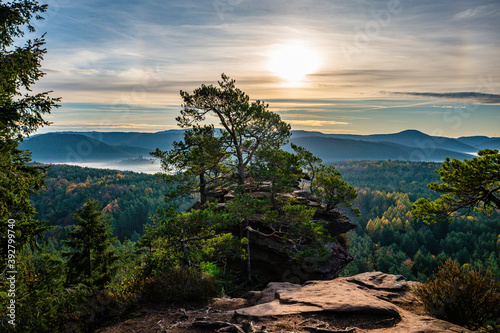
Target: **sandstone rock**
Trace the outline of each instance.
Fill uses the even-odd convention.
[[[210,191],[207,195],[207,200],[211,202],[216,201],[221,201],[228,192],[229,194],[229,190],[228,189],[220,188],[222,189],[217,189],[213,191]]]
[[[365,273],[362,273],[346,279],[347,281],[355,283],[369,288],[376,289],[392,291],[400,291],[408,289],[408,282],[404,276],[400,275],[395,275],[387,274],[380,272],[369,272]]]
[[[356,224],[355,224],[337,210],[326,211],[326,209],[318,209],[313,217],[314,219],[327,221],[326,226],[327,231],[333,236],[335,237],[339,235],[347,232],[355,228],[356,228]]]
[[[286,239],[275,234],[270,236],[274,230],[282,230],[281,236],[288,231],[286,221],[272,228],[265,221],[263,215],[253,215],[248,220],[250,228],[259,232],[251,233],[249,239],[251,251],[250,255],[251,261],[252,276],[259,282],[280,281],[302,283],[308,280],[322,280],[336,278],[346,265],[354,259],[341,244],[328,244],[329,256],[324,260],[315,260],[315,258],[308,258],[301,262],[296,261],[292,253],[297,251],[296,244],[292,244]],[[335,237],[357,227],[348,218],[336,210],[327,211],[325,207],[321,205],[309,191],[301,190],[296,190],[291,193],[280,193],[276,195],[286,198],[295,198],[308,206],[316,209],[313,219],[317,220],[326,221],[326,229],[331,236]],[[258,183],[249,178],[244,187],[254,198],[265,199],[271,197],[271,182]],[[235,198],[234,191],[223,188],[209,191],[208,201],[218,201],[218,209],[223,209]],[[193,205],[192,209],[198,209],[202,208],[199,202]],[[241,237],[241,230],[230,230],[234,234],[239,232]],[[241,267],[234,267],[235,271]]]
[[[276,237],[262,237],[256,234],[252,234],[250,238],[252,251],[251,249],[252,272],[262,281],[281,281],[295,283],[302,283],[308,280],[323,280],[336,278],[345,266],[354,259],[341,245],[336,243],[330,246],[329,255],[325,260],[317,261],[313,258],[307,258],[301,262],[295,262],[289,253],[288,244],[281,239]]]
[[[289,290],[276,290],[276,294],[278,298],[273,301],[256,305],[252,307],[236,310],[236,314],[255,317],[268,316],[274,316],[312,312],[324,311],[345,313],[374,314],[396,317],[400,317],[396,306],[372,296],[361,290],[354,284],[349,283],[343,279],[340,280],[322,281],[312,281],[302,287]]]
[[[260,304],[267,303],[275,299],[278,292],[294,290],[301,288],[300,284],[295,284],[288,282],[270,282],[263,291],[257,292],[252,292],[256,294],[249,300],[251,304]]]
[[[259,191],[257,192],[252,192],[251,195],[253,198],[258,199],[264,199],[272,197],[270,192]]]
[[[315,200],[315,198],[313,194],[311,192],[303,190],[296,190],[292,192],[292,195],[297,198],[303,198],[306,200]]]
[[[274,290],[275,299],[270,291],[266,296],[267,303],[262,303],[233,311],[236,316],[250,317],[260,319],[276,316],[297,315],[311,313],[322,313],[336,315],[346,314],[357,315],[369,315],[380,316],[381,321],[390,322],[388,327],[370,330],[370,332],[407,333],[442,332],[472,332],[464,328],[441,320],[416,314],[402,308],[404,302],[412,302],[417,300],[408,287],[409,282],[402,276],[386,274],[379,272],[371,272],[361,274],[348,278],[339,278],[328,281],[310,281],[301,286],[290,284],[285,285],[277,284],[271,284],[265,289]]]

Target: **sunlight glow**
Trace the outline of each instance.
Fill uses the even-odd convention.
[[[320,64],[320,58],[318,52],[304,43],[294,42],[296,43],[291,43],[276,45],[274,50],[269,55],[269,69],[278,76],[287,81],[294,82],[305,80],[305,75],[315,73]]]

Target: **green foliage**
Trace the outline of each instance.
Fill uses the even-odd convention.
[[[305,167],[305,171],[307,176],[309,177],[310,181],[314,181],[318,167],[321,165],[322,161],[320,158],[315,156],[309,151],[303,147],[295,145],[296,144],[291,143],[291,148],[295,151],[299,158],[299,159]]]
[[[52,165],[46,172],[45,177],[46,187],[37,195],[31,195],[30,200],[37,211],[35,219],[45,221],[53,228],[44,234],[45,238],[57,242],[65,238],[74,221],[71,214],[81,207],[88,196],[104,204],[105,210],[110,217],[113,228],[113,235],[122,241],[142,234],[144,226],[151,223],[150,213],[156,211],[164,202],[163,194],[173,186],[160,181],[153,175],[121,171],[86,168],[76,166]],[[185,207],[185,202],[193,201],[179,199],[174,202],[180,209]]]
[[[103,289],[111,279],[113,265],[116,260],[115,250],[111,248],[112,243],[110,237],[111,232],[109,222],[103,214],[101,205],[96,200],[88,199],[81,209],[77,210],[74,215],[76,222],[73,230],[69,232],[67,240],[63,242],[70,250],[64,253],[68,260],[68,285],[73,285],[81,283],[93,290],[97,291]]]
[[[485,326],[489,320],[500,320],[500,283],[492,276],[491,272],[480,269],[476,270],[469,265],[463,265],[448,259],[436,273],[434,278],[422,284],[414,289],[415,294],[421,299],[427,312],[437,318],[449,321],[453,323],[473,329],[477,329],[481,326]]]
[[[349,233],[350,252],[356,259],[347,266],[341,274],[347,276],[369,271],[380,270],[397,274],[402,274],[409,279],[422,281],[430,277],[435,269],[446,259],[451,258],[463,264],[468,263],[474,267],[491,270],[496,278],[500,280],[500,247],[497,247],[500,231],[500,214],[493,212],[491,217],[476,211],[467,217],[456,217],[451,224],[444,223],[429,225],[415,221],[411,211],[412,202],[420,196],[438,196],[425,186],[428,182],[439,180],[434,170],[440,165],[435,163],[384,161],[347,161],[336,165],[346,180],[358,186],[358,196],[352,203],[362,211],[362,216],[355,220],[358,227]]]
[[[40,14],[46,11],[47,5],[40,5],[35,1],[13,1],[8,3],[0,3],[0,222],[1,230],[7,230],[8,219],[14,219],[16,223],[16,247],[20,252],[26,244],[35,245],[37,236],[41,235],[45,229],[43,222],[37,221],[32,218],[34,213],[29,201],[30,195],[37,192],[43,185],[41,174],[43,168],[26,166],[30,159],[30,153],[18,149],[19,142],[25,137],[30,135],[40,127],[50,124],[42,117],[55,106],[58,99],[49,98],[47,92],[32,94],[32,87],[44,74],[41,70],[41,62],[46,51],[43,47],[45,42],[43,37],[32,40],[25,37],[25,30],[34,34],[33,20],[41,19]],[[1,256],[0,262],[3,263],[6,257],[7,238],[2,235],[0,240]]]
[[[311,192],[325,204],[328,210],[338,207],[347,207],[351,213],[352,213],[357,217],[360,213],[357,208],[352,208],[352,204],[350,201],[354,200],[357,196],[356,189],[345,181],[341,179],[343,175],[333,166],[320,165],[317,170],[316,176],[311,183]]]
[[[36,32],[31,22],[43,18],[39,15],[47,10],[47,5],[39,5],[37,1],[17,1],[0,4],[0,69],[0,107],[2,111],[0,115],[0,138],[3,144],[9,140],[18,140],[33,133],[36,129],[50,123],[43,119],[43,114],[48,113],[58,100],[49,98],[48,91],[34,95],[30,94],[32,85],[36,83],[44,74],[41,70],[41,62],[46,51],[43,47],[45,43],[43,37],[32,40],[24,38],[25,33],[24,29],[31,33]],[[22,46],[16,45],[16,42],[25,42]]]
[[[85,286],[78,286],[74,288],[64,288],[67,268],[59,253],[44,247],[37,251],[26,250],[19,258],[17,265],[16,288],[16,324],[15,328],[4,320],[0,325],[2,332],[16,331],[21,332],[50,332],[63,330],[67,322],[77,319],[80,305],[85,301],[89,291]],[[0,304],[8,304],[10,299],[6,293],[0,293]],[[2,306],[0,313],[1,318],[7,318],[6,307]],[[7,290],[6,285],[2,283],[2,290]]]
[[[387,192],[396,192],[407,193],[412,202],[422,197],[438,198],[437,194],[428,188],[425,184],[439,180],[439,176],[434,172],[441,165],[438,163],[428,162],[388,161],[346,161],[333,164],[336,168],[343,175],[343,179],[356,188],[367,188],[374,191]]]
[[[271,199],[274,208],[277,209],[277,204],[275,198],[276,193],[281,192],[289,192],[293,190],[293,183],[300,178],[301,174],[299,158],[298,156],[280,149],[267,149],[267,147],[258,151],[256,155],[256,161],[251,166],[251,176],[259,182],[270,182]]]
[[[215,210],[213,205],[203,210],[195,210],[185,213],[177,213],[171,208],[167,210],[161,210],[157,213],[156,218],[152,226],[148,228],[146,233],[139,243],[138,246],[149,248],[150,254],[147,259],[149,266],[148,268],[154,275],[156,271],[161,271],[169,266],[177,267],[175,266],[187,267],[198,266],[203,259],[200,254],[205,251],[209,251],[205,248],[214,246],[215,238],[219,237],[219,241],[228,240],[224,237],[220,238],[221,231],[229,229],[234,225],[235,221],[231,216],[223,212]],[[207,241],[212,239],[212,243]]]
[[[172,304],[179,303],[184,304],[188,302],[196,302],[220,295],[220,290],[214,279],[208,275],[193,267],[189,268],[181,268],[177,267],[143,279],[134,287],[140,290],[139,295],[144,301],[165,304]]]
[[[210,85],[204,85],[190,93],[181,90],[181,96],[184,102],[180,117],[176,118],[180,127],[194,127],[208,115],[217,118],[221,127],[220,135],[226,149],[235,159],[235,171],[237,172],[239,184],[244,184],[246,175],[246,168],[253,158],[258,149],[264,146],[278,148],[287,141],[290,136],[290,125],[282,121],[279,115],[268,110],[268,105],[260,101],[250,102],[249,96],[235,86],[235,81],[222,73],[218,86]]]
[[[500,209],[500,200],[497,193],[500,189],[500,155],[497,150],[489,149],[478,151],[479,156],[472,159],[463,161],[456,159],[447,158],[444,164],[435,172],[440,175],[442,183],[435,182],[428,184],[429,188],[438,193],[443,193],[440,198],[433,201],[427,198],[418,199],[413,208],[414,217],[422,220],[426,223],[435,223],[441,221],[448,221],[453,216],[457,214],[469,214],[475,208],[490,213],[495,209]]]
[[[229,155],[226,151],[225,143],[222,137],[216,137],[213,125],[208,126],[195,126],[191,129],[184,132],[184,141],[173,143],[173,149],[169,151],[162,151],[158,149],[150,155],[160,159],[163,171],[166,175],[166,180],[170,183],[177,184],[175,193],[169,194],[175,196],[181,195],[185,196],[191,194],[196,188],[199,191],[201,204],[205,204],[207,199],[207,186],[221,179],[228,169],[226,165]],[[194,181],[198,177],[198,182]]]

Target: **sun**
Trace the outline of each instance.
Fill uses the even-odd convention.
[[[278,76],[283,79],[290,82],[296,82],[304,80],[306,75],[315,73],[319,66],[320,58],[318,52],[304,43],[290,43],[286,44],[276,45],[273,51],[269,55],[269,69]]]

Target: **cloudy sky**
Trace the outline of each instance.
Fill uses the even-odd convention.
[[[285,0],[84,0],[48,0],[49,8],[45,21],[37,23],[37,33],[45,32],[48,52],[43,63],[46,75],[36,89],[54,91],[53,97],[62,97],[62,107],[53,111],[50,120],[54,123],[40,132],[69,130],[136,131],[153,132],[176,128],[175,118],[180,110],[180,90],[192,91],[203,83],[215,84],[223,72],[236,80],[237,85],[253,99],[264,100],[295,129],[314,130],[330,133],[370,134],[375,133],[392,133],[413,128],[431,134],[455,137],[469,135],[500,136],[500,0],[494,0]]]

